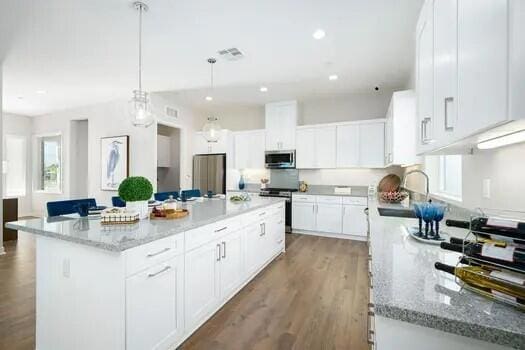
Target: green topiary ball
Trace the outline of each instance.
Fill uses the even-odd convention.
[[[140,176],[133,176],[129,177],[122,181],[118,189],[118,192],[121,199],[127,202],[146,201],[150,199],[153,193],[153,187],[151,183],[147,178]]]

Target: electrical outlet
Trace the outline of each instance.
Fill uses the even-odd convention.
[[[489,179],[484,179],[483,182],[483,198],[490,199],[491,195],[491,180]]]
[[[69,278],[70,276],[70,260],[67,258],[63,260],[62,273],[64,278]]]

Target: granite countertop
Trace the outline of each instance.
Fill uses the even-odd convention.
[[[99,218],[79,218],[57,217],[30,219],[7,223],[5,227],[13,229],[81,244],[115,252],[119,252],[172,235],[182,233],[188,230],[209,224],[277,203],[285,199],[280,198],[252,196],[252,201],[237,203],[231,202],[227,199],[203,199],[197,202],[188,202],[189,215],[185,218],[173,220],[142,220],[138,223],[129,225],[113,225],[109,226],[101,225]]]
[[[319,185],[309,185],[307,192],[297,192],[298,194],[313,195],[322,195],[337,196],[364,197],[368,197],[368,186],[351,186],[351,194],[347,194],[335,193],[333,189],[337,186]]]
[[[433,265],[437,261],[452,265],[457,265],[460,253],[443,250],[439,247],[418,242],[410,237],[403,227],[417,225],[417,219],[378,216],[378,204],[376,200],[369,200],[370,226],[372,258],[372,278],[375,313],[378,315],[411,323],[519,349],[525,349],[525,314],[510,306],[495,302],[469,291],[461,289],[452,275],[436,270]],[[446,227],[441,228],[452,236],[464,238],[468,230]]]

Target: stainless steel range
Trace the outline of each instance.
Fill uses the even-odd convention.
[[[291,233],[292,217],[292,193],[297,191],[297,189],[283,188],[268,188],[266,189],[261,189],[259,195],[265,197],[280,197],[286,199],[285,208],[286,215],[285,216],[285,229],[287,233]]]

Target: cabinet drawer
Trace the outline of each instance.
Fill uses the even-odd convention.
[[[316,196],[316,199],[317,203],[332,204],[341,204],[342,202],[342,198],[338,196]]]
[[[219,222],[207,225],[191,230],[185,232],[185,248],[186,252],[201,246],[213,240],[235,231],[241,228],[240,220],[239,217],[220,221]]]
[[[129,250],[126,253],[126,275],[128,276],[153,266],[158,263],[159,263],[184,252],[184,234],[181,233],[140,246]]]
[[[363,197],[343,197],[342,200],[343,200],[343,204],[356,205],[361,205],[366,206],[367,204],[367,198]]]
[[[295,193],[292,197],[292,201],[299,202],[314,203],[316,200],[316,196],[308,195],[295,195]]]
[[[264,220],[269,216],[275,211],[274,207],[266,207],[268,208],[259,209],[252,212],[246,214],[242,216],[242,226],[246,226],[258,221]]]

